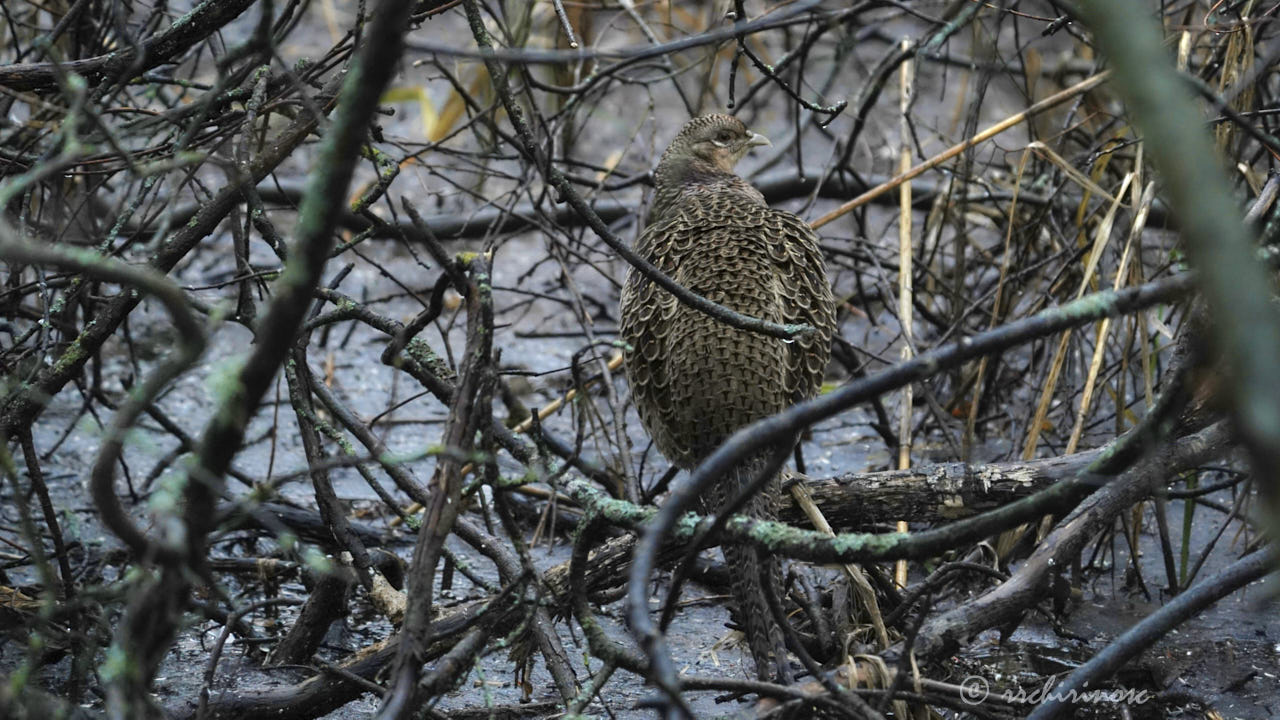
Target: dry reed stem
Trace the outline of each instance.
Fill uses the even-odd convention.
[[[898,279],[899,301],[899,319],[903,341],[900,356],[903,361],[909,360],[913,353],[913,327],[912,304],[913,295],[912,190],[910,181],[903,181],[899,187],[900,210],[899,215],[899,266]],[[911,166],[910,125],[909,111],[912,99],[913,63],[909,58],[900,66],[900,175],[908,172]],[[908,469],[911,463],[913,391],[911,383],[902,388],[900,422],[898,432],[899,448],[898,469]],[[894,582],[900,587],[905,587],[908,579],[908,564],[904,559],[895,563]],[[895,528],[900,532],[907,532],[910,528],[906,521],[898,520]],[[904,51],[909,49],[911,41],[904,39],[901,46]]]
[[[1102,364],[1105,347],[1112,319],[1106,318],[1100,324],[1094,348],[1093,356],[1089,367],[1073,429],[1064,454],[1070,455],[1076,451],[1083,429],[1084,422],[1090,408],[1094,386]],[[1154,199],[1155,183],[1149,183],[1142,193],[1139,207],[1132,224],[1115,278],[1113,289],[1118,290],[1123,286],[1129,265],[1135,253],[1134,246],[1145,226],[1151,204]]]
[[[810,223],[815,230],[842,216],[890,190],[952,159],[967,149],[994,137],[1035,115],[1060,104],[1099,85],[1109,77],[1111,71],[1103,71],[1030,106],[1025,110],[1010,116],[903,173],[869,190]]]

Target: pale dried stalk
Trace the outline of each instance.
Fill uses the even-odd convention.
[[[1028,432],[1022,455],[1023,460],[1034,458],[1039,439],[1058,380],[1065,362],[1066,351],[1071,331],[1064,331],[1060,336],[1040,398]],[[1121,204],[1121,200],[1135,175],[1131,172],[1126,174],[1121,185],[1098,228],[1076,295],[1077,299],[1083,296],[1093,278],[1103,251],[1109,241],[1116,214]],[[1025,524],[1001,534],[996,543],[998,557],[1005,558],[1030,526]],[[1047,534],[1050,518],[1046,517],[1040,522],[1040,535]]]
[[[865,608],[875,630],[881,648],[889,647],[890,639],[880,611],[874,589],[860,567],[854,564],[844,564],[843,569],[851,581],[859,600]],[[836,535],[819,508],[813,501],[806,486],[802,483],[793,483],[790,492],[798,507],[803,511],[815,530],[832,538]]]
[[[1067,344],[1070,336],[1070,331],[1062,333],[1051,363],[1051,368],[1041,395],[1027,436],[1022,455],[1024,460],[1033,458],[1037,447],[1040,434],[1060,374],[1064,363]],[[1100,224],[1076,294],[1076,299],[1084,295],[1095,273],[1103,251],[1110,237],[1116,213],[1120,205],[1119,198],[1123,196],[1133,178],[1133,173],[1127,173],[1123,180],[1121,187]]]
[[[913,355],[912,278],[913,251],[912,236],[912,189],[909,180],[900,184],[899,247],[899,318],[903,341],[900,356],[903,361],[909,360]],[[900,68],[900,174],[906,174],[911,168],[910,126],[909,113],[913,80],[913,61],[907,58]],[[911,383],[902,388],[900,422],[898,435],[899,443],[898,469],[910,468],[913,394]],[[900,559],[895,565],[894,580],[899,587],[907,587],[908,562]],[[907,521],[899,520],[895,528],[900,532],[907,532],[909,528]],[[904,39],[901,44],[904,51],[909,50],[910,42]]]
[[[1095,383],[1101,366],[1111,322],[1109,317],[1100,322],[1091,363],[1089,367],[1073,429],[1064,453],[1068,455],[1076,452],[1083,429],[1084,422],[1091,405]],[[1148,183],[1142,194],[1139,207],[1134,219],[1113,284],[1113,290],[1119,290],[1123,285],[1136,241],[1145,226],[1151,204],[1154,198],[1154,183]],[[1122,407],[1123,403],[1117,397],[1117,404]]]
[[[1048,146],[1039,141],[1034,141],[1027,146],[1028,149],[1033,150],[1057,167],[1071,180],[1090,193],[1097,195],[1114,204],[1124,205],[1118,197],[1113,196],[1086,175],[1082,173]],[[1088,193],[1084,198],[1088,200]]]
[[[1013,230],[1017,221],[1017,206],[1027,163],[1030,157],[1031,149],[1026,147],[1021,155],[1015,175],[1000,270],[992,307],[992,314],[988,330],[994,329],[1001,320],[1000,312],[1011,255],[1011,241]],[[967,418],[964,438],[965,456],[967,460],[970,447],[971,449],[976,426],[976,420],[989,357],[984,356],[979,362],[974,385],[974,392]]]
[[[1109,77],[1111,71],[1105,71],[1091,76],[1072,86],[1032,105],[1025,110],[1010,116],[903,173],[865,192],[812,222],[811,227],[817,229],[842,216],[890,190],[952,159],[969,148],[981,143],[1019,124],[1037,114],[1060,104],[1099,85]]]

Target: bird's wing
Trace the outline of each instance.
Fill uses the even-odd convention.
[[[632,267],[628,270],[621,294],[620,337],[630,348],[625,354],[625,369],[633,396],[643,424],[664,454],[674,461],[680,461],[668,452],[675,439],[667,437],[666,429],[672,426],[674,417],[667,368],[669,350],[667,341],[676,300]],[[665,247],[673,241],[672,235],[663,231],[663,223],[648,226],[637,241],[634,248],[637,254],[653,263],[668,276],[675,275],[676,257]]]
[[[806,324],[818,329],[816,333],[800,339],[788,346],[788,388],[793,403],[815,396],[820,390],[825,369],[830,357],[830,343],[836,324],[834,300],[817,236],[808,224],[793,214],[782,210],[771,209],[768,224],[772,233],[778,240],[776,246],[780,254],[774,258],[779,268],[783,322],[791,324]]]

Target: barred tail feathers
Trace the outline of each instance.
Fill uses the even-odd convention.
[[[782,578],[781,565],[777,558],[750,545],[726,543],[722,548],[731,575],[731,589],[740,625],[745,633],[756,667],[758,679],[790,682],[790,673],[785,650],[785,637],[770,608],[761,579],[768,580],[777,598],[781,599]],[[743,462],[712,490],[708,509],[718,510],[730,502],[766,468],[771,452],[763,451]],[[779,479],[776,473],[739,511],[743,515],[764,519],[777,519],[780,490]]]

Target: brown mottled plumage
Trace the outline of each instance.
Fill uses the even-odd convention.
[[[760,192],[734,173],[735,164],[749,149],[769,141],[747,129],[738,118],[717,114],[691,119],[667,148],[655,173],[657,193],[647,226],[634,249],[682,286],[738,312],[777,323],[805,323],[819,331],[790,342],[730,327],[684,304],[633,270],[628,273],[621,297],[621,337],[632,348],[626,355],[626,371],[641,420],[663,455],[680,468],[691,469],[739,428],[818,393],[835,325],[834,302],[816,236],[806,223],[791,213],[769,208]],[[760,557],[752,547],[724,546],[733,577],[733,592],[760,678],[769,678],[769,654],[776,651],[780,678],[786,675],[781,629],[774,623],[759,581],[761,567],[776,585],[781,569],[775,557]],[[704,511],[716,512],[753,478],[769,454],[767,448],[720,481],[701,498]],[[776,518],[780,490],[776,476],[743,510],[754,517]]]

